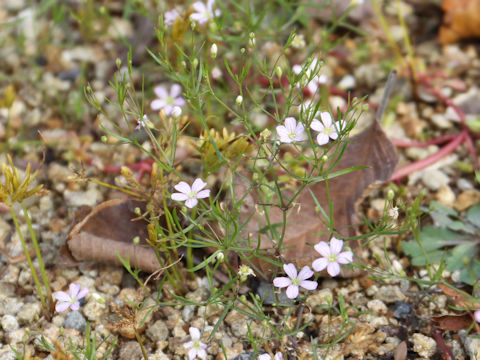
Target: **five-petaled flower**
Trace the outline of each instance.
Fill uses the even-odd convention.
[[[193,183],[190,188],[190,185],[183,181],[182,181],[173,187],[180,192],[171,194],[171,199],[178,201],[185,201],[185,204],[188,208],[192,208],[196,206],[198,202],[198,199],[210,197],[210,190],[206,189],[202,190],[207,184],[198,177]]]
[[[319,132],[317,137],[317,141],[319,145],[323,145],[327,144],[330,138],[334,140],[338,138],[339,134],[337,133],[344,128],[344,120],[337,121],[336,126],[333,122],[332,117],[329,112],[320,112],[321,121],[314,118],[310,126],[314,130]]]
[[[181,95],[182,90],[180,84],[173,84],[170,89],[169,93],[166,88],[160,85],[154,88],[154,91],[158,98],[152,101],[151,106],[152,110],[158,111],[163,109],[166,116],[169,116],[175,106],[183,107],[186,103],[184,99]]]
[[[55,308],[57,312],[63,312],[69,308],[72,310],[77,310],[80,308],[80,304],[79,300],[85,297],[89,292],[88,288],[81,288],[80,284],[71,283],[69,287],[69,293],[63,291],[59,291],[54,294],[54,298],[58,301]]]
[[[164,13],[164,25],[167,26],[171,26],[175,23],[176,19],[180,17],[180,13],[175,9],[170,10],[172,11],[168,11]]]
[[[297,270],[294,264],[291,263],[283,265],[284,270],[288,277],[278,277],[273,280],[274,286],[281,288],[287,287],[286,294],[289,299],[295,299],[299,294],[299,286],[305,289],[309,290],[313,290],[317,288],[318,284],[316,281],[305,280],[313,276],[313,272],[308,265],[301,269],[300,273],[297,274]]]
[[[200,341],[201,335],[200,330],[194,327],[190,327],[189,332],[192,340],[184,344],[184,348],[190,349],[188,353],[189,360],[193,360],[198,357],[204,360],[206,359],[207,355],[206,351],[207,345]]]
[[[273,358],[267,353],[259,355],[257,359],[260,360],[270,360]],[[274,360],[283,360],[283,354],[281,352],[277,352],[274,356]]]
[[[145,128],[150,122],[147,115],[145,114],[140,120],[140,117],[137,121],[137,127],[136,125],[135,130],[139,130],[141,128]]]
[[[326,268],[329,275],[333,277],[337,276],[340,272],[340,264],[347,264],[353,262],[353,253],[350,251],[346,251],[342,252],[343,245],[343,241],[333,237],[330,241],[330,245],[323,241],[318,243],[314,247],[315,250],[322,255],[322,258],[316,259],[312,264],[313,269],[318,272],[322,271]]]
[[[190,19],[199,23],[197,24],[203,25],[214,17],[220,16],[221,12],[219,9],[214,10],[213,7],[215,0],[208,0],[206,5],[201,1],[196,1],[192,6],[195,12],[190,15]]]
[[[286,117],[284,125],[280,125],[276,127],[277,133],[281,142],[286,143],[291,143],[295,141],[301,141],[306,139],[306,135],[305,133],[303,124],[300,122],[296,122],[295,118],[291,117]]]

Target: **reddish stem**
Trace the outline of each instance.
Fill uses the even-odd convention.
[[[432,335],[435,340],[436,341],[438,346],[442,352],[445,360],[455,360],[455,358],[452,353],[450,349],[446,344],[443,338],[441,333],[437,330],[433,330]]]
[[[394,173],[390,179],[390,181],[397,181],[413,172],[418,171],[427,167],[431,165],[447,155],[453,152],[465,139],[468,135],[467,131],[463,130],[455,139],[448,144],[442,148],[436,153],[425,158],[398,169]]]
[[[421,148],[430,146],[431,145],[436,145],[444,143],[452,140],[459,136],[458,134],[448,134],[446,135],[440,136],[434,139],[422,142],[418,141],[408,141],[396,139],[392,139],[393,144],[400,148],[419,147]]]

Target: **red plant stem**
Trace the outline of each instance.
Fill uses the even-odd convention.
[[[463,130],[455,139],[448,144],[442,148],[436,153],[425,158],[398,169],[394,173],[390,179],[390,181],[397,181],[413,172],[418,171],[427,167],[431,165],[442,158],[451,153],[463,142],[468,135],[467,131]]]
[[[441,333],[437,330],[432,330],[432,335],[441,351],[442,351],[445,360],[455,360],[455,358],[452,353],[448,346],[446,344],[443,338]]]
[[[452,140],[459,136],[457,135],[459,134],[449,134],[441,136],[440,136],[434,139],[422,142],[418,141],[408,141],[396,139],[392,139],[393,144],[400,148],[418,147],[420,148],[427,147],[431,145],[436,145],[444,143]]]

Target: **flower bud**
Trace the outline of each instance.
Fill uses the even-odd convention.
[[[368,111],[369,107],[369,104],[362,104],[361,109],[363,111]]]
[[[387,199],[391,201],[392,199],[393,201],[394,195],[395,195],[393,190],[391,189],[389,189],[387,193]]]
[[[279,66],[278,65],[275,69],[275,72],[278,78],[280,79],[282,76],[283,72],[281,67]]]
[[[117,58],[116,61],[116,65],[118,69],[120,69],[122,62],[123,61],[119,58]]]
[[[246,48],[241,48],[240,50],[241,54],[244,54],[246,50],[244,49]]]
[[[237,106],[241,106],[243,102],[243,97],[240,95],[238,95],[235,101]]]
[[[103,135],[102,137],[101,135],[101,140],[103,143],[107,143],[108,139],[107,136]]]
[[[265,141],[269,140],[268,139],[271,135],[272,134],[270,130],[268,129],[264,129],[260,134],[262,139]]]
[[[134,245],[138,245],[140,243],[140,239],[139,236],[135,236],[133,239],[133,243]]]
[[[192,65],[194,69],[197,67],[199,62],[197,58],[194,58],[192,62]]]
[[[215,59],[217,55],[218,51],[217,45],[214,42],[211,47],[210,52],[212,59]]]
[[[326,162],[328,161],[328,156],[327,155],[323,155],[321,159],[321,161],[325,163]]]
[[[216,256],[217,261],[220,263],[224,262],[224,260],[225,256],[223,252],[219,252]]]
[[[181,107],[177,106],[174,106],[172,110],[171,114],[173,118],[178,118],[182,115],[182,111]]]

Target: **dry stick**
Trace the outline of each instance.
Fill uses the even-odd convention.
[[[392,70],[388,76],[384,91],[383,96],[376,114],[376,121],[381,124],[382,122],[383,115],[387,106],[391,93],[393,87],[395,83],[396,75],[397,74],[395,70]]]
[[[448,360],[455,360],[455,358],[452,353],[448,346],[446,344],[443,338],[441,333],[437,330],[433,330],[432,335],[443,354],[445,359]]]

